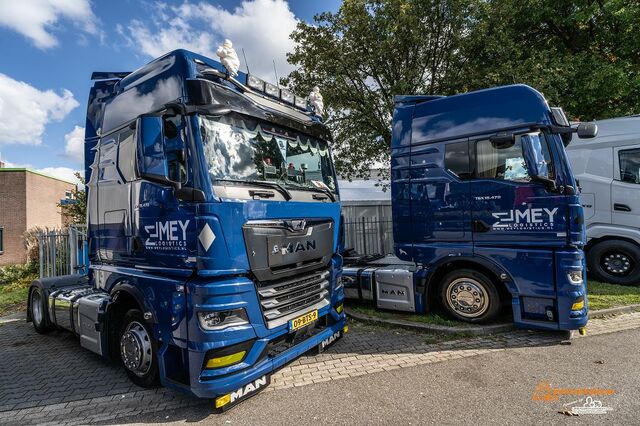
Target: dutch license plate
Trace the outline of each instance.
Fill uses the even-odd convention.
[[[318,319],[318,310],[316,310],[309,312],[291,320],[290,319],[289,326],[289,330],[294,331],[306,326],[310,324]]]

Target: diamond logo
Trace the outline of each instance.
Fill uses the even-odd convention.
[[[205,251],[208,251],[214,241],[216,237],[214,233],[210,227],[209,224],[205,224],[198,236],[198,239],[202,245]]]

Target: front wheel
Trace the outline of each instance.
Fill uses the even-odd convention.
[[[587,262],[589,271],[597,280],[622,285],[640,285],[640,247],[630,242],[618,240],[610,240],[598,243],[589,249],[587,253]]]
[[[121,359],[128,377],[139,386],[147,388],[154,387],[159,384],[159,374],[157,356],[157,344],[153,338],[151,329],[144,319],[142,312],[137,309],[132,309],[127,312],[123,318],[119,342]]]
[[[476,323],[485,322],[495,318],[500,308],[500,301],[499,294],[495,286],[491,280],[483,274],[477,271],[469,269],[461,269],[449,273],[445,275],[440,284],[440,294],[442,306],[453,318],[467,322]]]
[[[30,300],[30,309],[32,322],[36,331],[41,334],[45,334],[53,329],[48,317],[46,300],[41,289],[37,287],[32,288]]]

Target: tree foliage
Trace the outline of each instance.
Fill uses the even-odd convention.
[[[640,2],[625,0],[534,0],[525,2],[517,0],[477,1],[472,9],[469,34],[462,46],[459,58],[465,71],[456,85],[458,92],[498,85],[518,83],[528,84],[540,90],[550,102],[563,107],[573,119],[590,120],[640,113]]]
[[[345,0],[337,12],[317,15],[313,24],[301,22],[291,36],[297,46],[287,59],[297,67],[283,82],[299,93],[306,93],[317,84],[323,93],[327,114],[326,121],[332,130],[336,141],[336,164],[339,172],[349,178],[366,176],[371,165],[388,160],[394,94],[451,94],[505,84],[524,83],[539,89],[551,103],[565,108],[570,118],[587,120],[639,113],[640,105],[640,3],[636,0],[530,0]]]
[[[291,36],[296,43],[296,49],[288,55],[289,61],[298,67],[283,81],[299,93],[308,93],[314,85],[320,86],[327,108],[327,122],[333,132],[336,143],[336,164],[338,172],[350,178],[365,176],[373,163],[387,161],[391,135],[390,127],[393,110],[393,96],[399,94],[430,93],[447,93],[452,76],[459,70],[452,67],[452,60],[459,47],[464,18],[467,14],[466,3],[460,0],[345,0],[337,13],[324,13],[316,16],[314,25],[302,21]]]
[[[74,174],[81,184],[80,188],[76,185],[72,191],[72,197],[73,202],[69,203],[58,203],[58,207],[60,207],[62,216],[68,218],[72,224],[86,224],[86,193],[84,190],[84,178],[79,171]]]

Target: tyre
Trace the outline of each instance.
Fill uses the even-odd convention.
[[[126,372],[131,381],[139,386],[147,388],[156,387],[159,383],[159,374],[157,356],[157,342],[153,339],[151,327],[146,322],[141,311],[137,309],[130,309],[124,316],[121,323],[121,327],[119,335],[119,349],[120,357]]]
[[[635,244],[626,241],[618,240],[609,240],[597,243],[588,250],[587,255],[587,262],[589,273],[597,280],[615,284],[628,285],[640,285],[640,248]]]
[[[30,309],[32,322],[36,331],[41,334],[47,333],[53,329],[48,316],[47,303],[41,288],[33,287],[30,299]]]
[[[446,274],[440,283],[440,297],[442,307],[455,319],[473,323],[487,322],[496,317],[501,307],[499,294],[494,284],[486,275],[471,269],[460,269]]]

